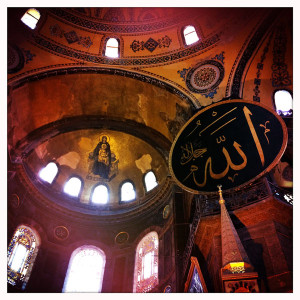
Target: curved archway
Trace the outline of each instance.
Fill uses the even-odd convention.
[[[9,284],[15,286],[24,290],[29,279],[34,262],[40,245],[40,239],[37,233],[31,228],[25,225],[20,225],[16,230],[11,240],[8,248],[7,257],[8,261],[7,263],[8,275],[7,279]]]
[[[106,261],[106,257],[103,251],[95,246],[91,245],[84,245],[74,250],[71,256],[68,267],[62,292],[101,292],[105,265]]]
[[[143,238],[139,243],[136,249],[135,265],[134,278],[134,282],[133,291],[138,293],[147,292],[151,291],[158,283],[158,249],[159,241],[157,232],[151,231],[145,236]]]

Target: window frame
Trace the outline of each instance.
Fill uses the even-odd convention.
[[[50,183],[47,181],[46,181],[39,176],[39,174],[43,168],[39,170],[38,175],[39,180],[44,184],[50,185],[51,186],[55,183],[60,172],[60,168],[61,168],[59,164],[56,161],[52,160],[48,162],[44,168],[46,168],[50,163],[54,163],[55,164],[57,168],[57,172],[53,179],[51,183]]]
[[[71,268],[73,261],[77,254],[78,254],[82,251],[86,250],[87,249],[92,249],[100,253],[100,257],[101,255],[103,260],[103,266],[102,264],[100,279],[101,279],[101,283],[99,287],[98,293],[101,293],[102,291],[103,286],[105,269],[106,265],[106,260],[107,260],[105,252],[100,248],[99,247],[92,244],[86,244],[79,246],[71,252],[71,253],[68,264],[64,279],[63,287],[62,288],[62,293],[69,293],[65,291],[66,286],[70,276]]]
[[[41,22],[42,17],[42,13],[41,13],[40,9],[39,9],[32,7],[27,9],[25,10],[27,11],[25,11],[20,19],[20,20],[25,26],[31,30],[37,30],[39,26],[39,25]],[[37,20],[37,21],[34,28],[32,28],[28,25],[22,21],[22,19],[25,15],[25,14],[29,15],[33,18]],[[32,9],[38,12],[39,14],[39,19],[37,19],[32,15],[29,13],[27,12],[30,10]]]
[[[152,230],[144,235],[140,240],[137,245],[135,249],[134,275],[133,282],[133,293],[149,292],[159,285],[159,239],[158,232],[154,230]],[[143,262],[146,255],[152,251],[153,251],[154,251],[153,258],[154,256],[153,262],[150,268],[154,270],[153,271],[150,276],[146,278],[139,281],[138,282],[138,277],[143,275],[143,274],[139,272],[143,272],[145,266],[144,266]],[[140,254],[141,249],[143,249],[143,242],[144,244],[148,238],[154,237],[155,235],[155,241],[156,239],[158,245],[154,246],[153,250],[148,252],[142,256]],[[146,290],[142,288],[142,290],[139,289],[138,284],[140,282],[145,281],[151,281],[151,279],[154,275],[155,284],[150,290]],[[157,266],[157,272],[154,271]],[[146,282],[146,286],[148,284],[150,284]]]
[[[201,36],[197,27],[198,26],[192,23],[189,23],[189,24],[182,27],[181,30],[181,35],[183,43],[184,46],[187,47],[191,47],[202,41],[202,40]],[[198,37],[198,41],[194,42],[194,43],[188,45],[186,42],[185,33],[184,35],[184,30],[188,27],[191,26],[195,29],[195,31]]]
[[[40,247],[41,241],[40,237],[37,231],[33,228],[24,224],[20,224],[22,225],[17,226],[10,240],[7,253],[7,264],[8,280],[8,284],[14,286],[18,289],[25,290],[26,286],[31,275],[32,271],[35,261],[37,255]],[[18,245],[23,245],[27,250],[20,272],[15,271],[10,268],[14,260],[10,261],[15,250]],[[24,243],[18,243],[22,236],[25,236],[30,239],[31,246],[28,249]],[[33,241],[35,244],[34,248],[32,248]],[[18,235],[17,236],[18,231],[21,231]],[[24,233],[22,234],[22,229]],[[27,270],[24,272],[25,268]]]
[[[159,183],[157,179],[157,177],[154,171],[151,169],[144,173],[143,177],[143,181],[145,192],[146,193],[148,193],[152,191],[156,188],[158,187]],[[149,190],[147,190],[146,177],[148,173],[149,173],[152,172],[154,174],[157,185],[156,186]]]
[[[293,93],[293,91],[289,89],[283,88],[278,88],[280,89],[276,89],[273,91],[272,98],[273,106],[276,113],[277,114],[281,117],[284,118],[292,118],[293,116],[293,108],[292,109],[292,111],[291,115],[284,115],[278,114],[275,100],[275,96],[276,92],[281,91],[285,91],[290,93],[292,99],[292,103],[293,105],[291,106],[293,107],[294,104]]]
[[[92,187],[92,189],[90,195],[90,204],[92,204],[94,206],[101,206],[108,205],[110,200],[110,190],[108,185],[104,183],[98,183],[96,184]],[[98,186],[102,186],[101,185],[105,186],[107,188],[108,198],[107,203],[94,203],[92,200],[94,192],[94,191]]]
[[[62,186],[62,191],[63,195],[71,198],[72,199],[80,199],[81,197],[82,192],[84,187],[84,180],[78,175],[72,175],[74,174],[70,175]],[[69,194],[64,191],[65,186],[67,183],[71,178],[78,178],[81,182],[81,186],[79,191],[78,196],[73,196]]]
[[[129,179],[127,179],[125,180],[120,183],[119,190],[119,204],[124,204],[133,202],[137,200],[137,193],[135,185],[133,181]],[[135,198],[130,200],[123,200],[122,202],[122,186],[126,183],[128,182],[131,183],[133,187],[134,193],[135,191]]]
[[[119,37],[114,35],[109,36],[105,37],[103,45],[104,45],[103,47],[102,56],[108,59],[117,59],[121,58],[121,41]],[[107,43],[109,39],[116,39],[118,43],[118,57],[110,57],[105,54],[106,52]]]

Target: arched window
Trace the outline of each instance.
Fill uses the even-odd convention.
[[[106,204],[108,201],[109,196],[108,189],[105,185],[97,185],[94,189],[93,191],[91,201],[92,199],[92,203],[99,204]]]
[[[23,16],[22,15],[21,21],[25,24],[32,29],[35,29],[36,25],[40,18],[40,14],[39,11],[33,8],[30,9],[29,8]]]
[[[78,248],[73,252],[70,259],[68,268],[62,292],[101,292],[105,265],[106,260],[104,252],[100,249],[94,246],[90,245],[86,245]]]
[[[7,267],[8,275],[7,279],[9,284],[15,286],[24,290],[29,277],[38,251],[39,243],[39,238],[37,234],[30,228],[24,225],[22,225],[17,228],[10,242],[7,255],[8,259],[8,263]]]
[[[274,96],[274,100],[276,108],[277,113],[280,115],[287,116],[292,115],[293,103],[292,95],[291,95],[289,91],[285,90],[279,90],[275,92]]]
[[[71,177],[66,183],[64,186],[64,192],[74,197],[78,197],[78,196],[80,192],[82,183],[80,179],[77,177]]]
[[[119,43],[117,39],[115,38],[109,38],[106,43],[105,54],[105,56],[113,58],[115,58],[119,57]]]
[[[121,201],[127,201],[134,200],[136,197],[136,195],[134,187],[132,183],[128,181],[124,183],[123,183],[121,187]]]
[[[40,170],[39,175],[40,178],[45,181],[51,184],[53,181],[56,175],[57,175],[58,169],[57,165],[53,162],[51,162],[47,164],[47,166]]]
[[[157,183],[155,174],[151,171],[147,172],[144,178],[146,190],[147,192],[151,190],[157,186]]]
[[[189,25],[184,28],[183,33],[186,45],[190,45],[198,41],[199,39],[198,35],[197,34],[194,26]]]
[[[151,291],[158,283],[158,237],[157,233],[153,231],[147,234],[139,243],[136,249],[135,264],[134,279],[134,283],[133,292],[139,293]]]

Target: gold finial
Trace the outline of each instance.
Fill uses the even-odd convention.
[[[219,200],[219,204],[225,203],[225,200],[223,199],[222,192],[221,187],[222,189],[222,185],[219,185],[217,186],[219,190],[218,191],[220,197]]]

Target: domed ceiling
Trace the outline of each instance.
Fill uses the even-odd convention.
[[[270,25],[279,14],[280,10],[264,8],[147,8],[37,8],[42,16],[33,32],[21,22],[15,23],[26,11],[25,7],[8,9],[8,87],[8,146],[10,158],[14,163],[24,164],[34,184],[45,186],[45,193],[60,195],[66,180],[72,175],[76,175],[84,180],[84,187],[78,202],[81,206],[90,203],[90,195],[94,185],[102,180],[99,176],[91,173],[92,163],[89,156],[103,135],[107,136],[115,157],[118,172],[111,171],[105,181],[111,193],[111,210],[119,209],[119,187],[124,180],[129,179],[135,184],[139,202],[147,198],[143,184],[143,176],[147,170],[153,170],[161,187],[167,175],[168,156],[171,145],[180,129],[195,112],[203,107],[222,100],[240,98],[252,101],[254,93],[266,106],[273,107],[272,98],[268,95],[272,93],[272,67],[276,62],[272,55],[276,46],[274,38],[277,34],[269,34]],[[50,188],[38,179],[38,171],[51,160],[59,164],[59,175]],[[110,36],[120,40],[119,58],[109,58],[104,55],[105,43]],[[200,41],[189,46],[185,43],[182,30],[187,25],[195,26]],[[264,88],[264,93],[254,89],[259,75]],[[292,38],[288,32],[286,39]],[[265,64],[264,69],[257,69]]]
[[[145,188],[144,179],[145,174],[150,170],[154,172],[157,181],[159,185],[163,183],[168,173],[166,162],[160,154],[148,144],[141,140],[128,134],[110,130],[87,129],[85,130],[79,130],[61,134],[39,145],[30,154],[25,161],[28,173],[31,174],[36,174],[51,161],[55,162],[58,166],[58,175],[52,184],[48,184],[36,175],[33,181],[46,186],[48,195],[54,194],[63,196],[63,188],[65,184],[70,177],[75,176],[82,179],[83,187],[78,200],[77,196],[73,202],[76,206],[76,202],[91,204],[91,198],[94,187],[99,184],[103,184],[107,186],[109,190],[109,203],[108,203],[109,209],[122,211],[122,206],[129,207],[120,201],[120,189],[123,182],[128,181],[133,182],[136,192],[136,197],[139,203],[143,202],[147,193]],[[98,145],[102,144],[104,139],[109,148],[111,159],[108,171],[99,168],[95,168],[98,157],[98,152],[96,158],[94,151],[99,152],[100,148],[96,149]],[[135,206],[137,204],[133,201],[131,205]]]

